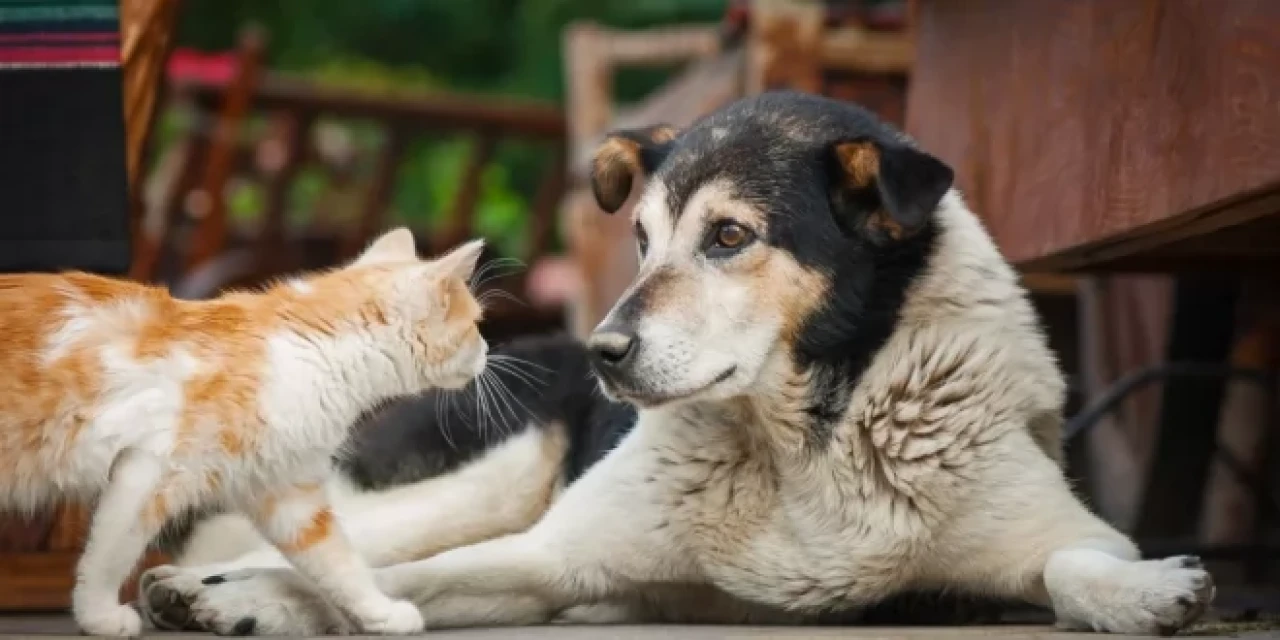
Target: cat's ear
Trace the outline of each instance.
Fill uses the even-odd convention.
[[[399,227],[384,234],[377,239],[355,260],[354,265],[365,265],[390,262],[400,262],[417,260],[417,256],[414,238],[412,233],[407,227]]]
[[[456,278],[465,281],[469,280],[474,272],[479,259],[482,253],[485,243],[484,239],[475,239],[454,249],[431,263],[432,270],[437,276]]]

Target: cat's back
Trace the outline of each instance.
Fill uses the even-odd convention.
[[[60,486],[73,481],[58,477],[60,471],[71,474],[77,443],[100,410],[104,386],[108,384],[102,349],[128,334],[137,335],[170,300],[165,292],[130,282],[73,272],[61,274],[0,274],[0,465],[9,477],[29,484],[24,494],[36,492],[37,477],[46,476]],[[24,488],[10,485],[7,492],[14,501],[14,490]]]
[[[77,272],[62,274],[0,274],[0,339],[5,347],[0,350],[0,372],[7,372],[10,383],[23,379],[33,382],[42,375],[56,376],[62,369],[57,364],[73,365],[78,347],[96,343],[128,331],[136,333],[171,300],[163,291],[130,282]],[[79,385],[73,385],[67,392],[79,391]]]

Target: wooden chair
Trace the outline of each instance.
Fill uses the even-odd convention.
[[[74,585],[74,568],[87,533],[89,514],[83,505],[68,504],[50,512],[29,517],[14,515],[0,519],[0,611],[64,610],[70,606],[69,596]],[[142,206],[141,191],[147,147],[159,101],[161,73],[172,42],[173,30],[179,6],[177,0],[120,0],[121,43],[128,192],[136,239],[140,236]],[[164,560],[154,555],[144,559],[143,566],[150,566]],[[123,597],[133,598],[132,588],[126,587]]]

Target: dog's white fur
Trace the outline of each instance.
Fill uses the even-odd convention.
[[[822,447],[807,446],[796,430],[803,380],[767,385],[761,376],[747,398],[688,401],[641,411],[637,426],[614,451],[561,493],[544,516],[523,533],[498,537],[422,559],[397,558],[376,572],[381,588],[418,604],[428,627],[660,620],[739,623],[801,621],[833,606],[865,605],[904,589],[946,588],[1015,598],[1051,607],[1064,627],[1128,633],[1169,632],[1194,620],[1213,599],[1212,580],[1192,557],[1142,561],[1131,541],[1087,511],[1072,494],[1057,460],[1064,385],[1018,281],[978,221],[953,191],[936,212],[941,229],[935,255],[908,295],[898,325],[855,389],[843,419]],[[299,634],[346,630],[336,614],[287,568],[250,568],[230,573],[222,584],[202,585],[198,579],[216,570],[163,568],[146,577],[144,609],[182,598],[200,624],[224,632],[244,617],[256,618],[256,632]],[[440,522],[374,522],[371,509],[351,507],[345,518],[364,530],[355,539],[394,539],[409,525],[439,532],[468,510],[439,515]],[[405,509],[424,508],[437,497],[399,503]]]

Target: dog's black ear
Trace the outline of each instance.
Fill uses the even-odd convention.
[[[832,205],[838,223],[845,232],[861,235],[879,246],[908,238],[923,228],[953,182],[954,174],[951,168],[933,156],[903,144],[883,144],[862,139],[838,142],[831,148],[832,184]]]
[[[613,213],[619,210],[627,200],[637,179],[648,175],[658,166],[669,151],[679,132],[676,128],[668,125],[657,125],[645,128],[613,131],[607,134],[593,156],[590,177],[593,193],[601,209],[608,213]]]

